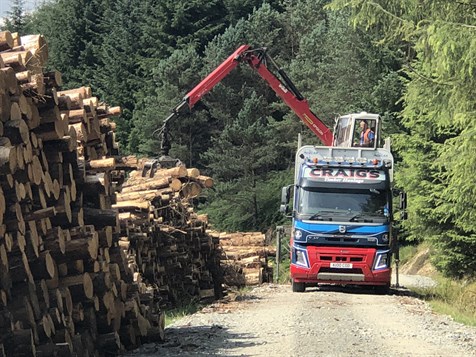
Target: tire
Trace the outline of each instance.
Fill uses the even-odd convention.
[[[298,292],[300,293],[305,292],[306,287],[305,283],[299,282],[295,282],[293,279],[292,282],[292,291],[294,292]]]
[[[385,285],[381,286],[375,286],[375,292],[380,295],[385,295],[389,294],[390,290],[390,285]]]

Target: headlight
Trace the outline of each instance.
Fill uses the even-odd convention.
[[[374,270],[383,269],[385,269],[389,267],[390,265],[390,252],[388,249],[387,251],[377,252],[374,265]]]
[[[307,251],[304,249],[299,249],[295,247],[293,247],[293,259],[292,263],[295,263],[293,264],[302,266],[306,267],[309,267],[308,260]]]
[[[294,231],[294,235],[295,239],[299,239],[298,240],[302,238],[302,234],[303,235],[301,230],[297,229]]]

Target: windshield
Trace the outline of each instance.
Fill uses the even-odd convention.
[[[332,190],[320,188],[300,188],[299,192],[298,213],[302,219],[315,220],[357,222],[370,222],[379,223],[387,221],[389,214],[388,205],[388,198],[385,191],[373,189],[334,189]]]

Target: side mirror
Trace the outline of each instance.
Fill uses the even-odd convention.
[[[280,211],[282,213],[287,214],[289,210],[290,192],[292,186],[290,185],[282,188],[281,196],[281,200]]]

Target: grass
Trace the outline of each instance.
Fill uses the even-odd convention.
[[[165,313],[165,325],[166,327],[179,320],[186,316],[190,315],[198,311],[199,311],[202,306],[200,304],[196,303],[191,303],[180,307],[178,307],[170,310],[166,310]]]
[[[471,326],[476,326],[476,282],[464,280],[456,280],[445,277],[438,273],[431,277],[437,281],[436,287],[426,288],[421,288],[411,287],[410,290],[418,295],[418,297],[428,302],[433,310],[437,313],[451,316],[456,321]],[[401,266],[409,262],[420,252],[429,248],[423,244],[419,246],[408,246],[400,248],[400,256]]]
[[[417,246],[411,245],[407,245],[409,246],[401,246],[399,252],[400,261],[400,265],[403,265],[408,262],[418,253],[421,248]]]
[[[279,273],[277,270],[277,266],[276,261],[274,257],[270,257],[268,262],[269,266],[273,266],[273,282],[277,282],[279,284],[288,284],[290,281],[290,260],[288,256],[285,257],[287,258],[283,258],[279,264]]]
[[[177,307],[169,310],[165,310],[165,325],[166,327],[185,317],[193,314],[199,311],[207,305],[197,302],[199,301],[193,301],[180,307]],[[244,300],[254,288],[249,286],[245,286],[237,289],[232,292],[236,300]]]
[[[430,288],[411,288],[419,297],[429,302],[429,303],[434,312],[451,316],[456,321],[471,326],[476,326],[476,282],[470,283],[463,281],[456,281],[440,276],[436,278],[437,282],[437,286]]]

